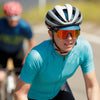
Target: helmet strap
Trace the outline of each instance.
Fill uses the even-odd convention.
[[[68,51],[63,52],[65,51],[62,52],[62,51],[57,44],[54,39],[54,34],[52,30],[52,41],[55,45],[57,48],[55,48],[55,50],[60,52],[60,54],[68,53]]]
[[[61,50],[56,43],[57,42],[54,43],[57,48],[55,50],[60,52],[60,54],[68,53],[68,51],[63,52],[65,51],[62,52]]]

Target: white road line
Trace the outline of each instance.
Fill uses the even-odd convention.
[[[95,35],[84,32],[81,32],[80,38],[81,37],[82,37],[86,39],[91,42],[98,44],[100,44],[100,37]]]

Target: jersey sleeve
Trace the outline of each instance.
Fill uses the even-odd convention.
[[[88,41],[84,44],[86,45],[81,49],[83,49],[81,53],[82,54],[81,57],[82,63],[81,64],[81,68],[83,73],[87,73],[91,72],[96,68],[94,67],[93,54],[92,49],[90,43]]]
[[[30,52],[26,58],[25,64],[24,65],[21,71],[20,77],[24,82],[28,83],[32,83],[33,80],[37,74],[40,69],[41,63],[41,59],[39,54],[37,53],[39,52],[37,52],[33,50],[33,51]]]

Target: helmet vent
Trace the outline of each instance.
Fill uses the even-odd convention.
[[[81,17],[81,13],[79,13],[79,15],[76,21],[77,22],[80,18]]]
[[[56,10],[54,7],[53,11],[56,16],[62,21],[65,22],[64,20]]]
[[[63,10],[66,18],[69,23],[68,17],[68,14],[67,9],[65,9]],[[65,21],[64,20],[64,22],[65,22]]]
[[[75,15],[76,9],[75,11],[75,7],[73,7],[73,11],[72,14]]]
[[[56,20],[52,18],[54,17],[51,17],[48,13],[46,17],[47,17],[47,19],[56,24],[61,25],[59,22],[55,21]]]

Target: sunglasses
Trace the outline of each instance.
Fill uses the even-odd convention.
[[[56,37],[60,38],[61,39],[66,39],[69,34],[73,37],[71,38],[77,38],[80,34],[80,30],[58,30],[56,33]]]
[[[11,19],[15,20],[19,20],[20,19],[20,15],[12,15],[14,16],[9,16],[5,17],[9,20],[13,20]]]

